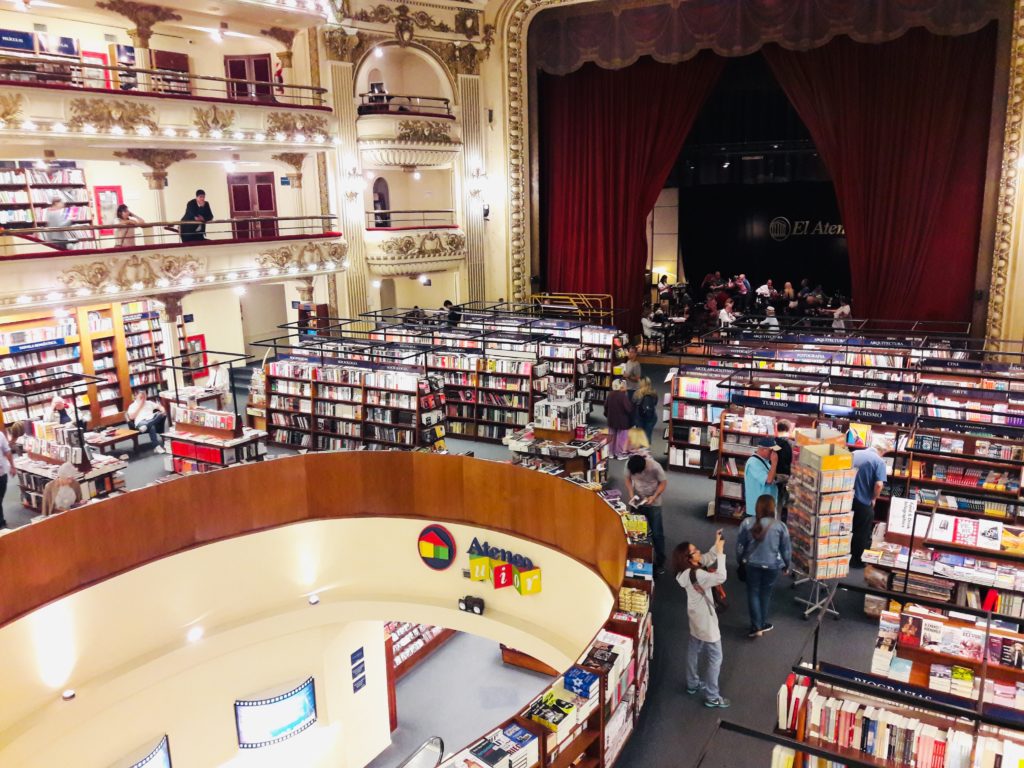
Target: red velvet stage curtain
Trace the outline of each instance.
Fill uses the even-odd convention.
[[[604,70],[590,63],[567,76],[539,75],[539,122],[543,171],[541,197],[546,253],[547,290],[612,294],[616,308],[629,308],[631,312],[617,321],[620,327],[634,332],[639,326],[639,304],[645,293],[644,274],[647,252],[644,226],[699,110],[722,70],[725,60],[707,51],[680,64],[661,64],[647,57],[622,70]]]
[[[771,44],[762,49],[775,74],[809,130],[833,180],[848,242],[854,315],[869,318],[970,320],[985,176],[996,37],[994,23],[979,32],[955,37],[937,36],[917,28],[891,42],[871,46],[840,37],[818,49],[796,53]]]

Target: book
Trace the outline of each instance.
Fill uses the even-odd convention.
[[[953,534],[953,543],[959,544],[965,546],[978,546],[978,537],[979,521],[971,518],[955,518]]]
[[[913,664],[911,660],[898,657],[894,657],[891,661],[888,673],[889,678],[903,682],[909,682]]]
[[[922,649],[936,652],[940,651],[942,633],[944,626],[943,622],[925,618],[922,619],[921,636],[921,644]]]
[[[987,549],[997,550],[1001,549],[1002,533],[1003,525],[1001,521],[980,519],[976,521],[977,523],[977,533],[976,546]]]
[[[898,641],[900,645],[908,647],[920,647],[921,643],[922,625],[923,621],[921,617],[911,616],[905,614],[901,616],[901,624],[898,637]]]
[[[975,675],[974,671],[970,668],[958,665],[953,665],[951,669],[951,683],[950,692],[955,695],[970,699],[973,696]]]
[[[934,664],[930,666],[929,682],[928,687],[934,690],[948,693],[951,689],[951,681],[952,667],[939,664]]]

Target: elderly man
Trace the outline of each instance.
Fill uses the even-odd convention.
[[[892,450],[892,442],[886,438],[874,437],[870,448],[853,452],[853,465],[857,472],[854,483],[853,522],[851,549],[851,567],[859,568],[864,566],[861,557],[864,550],[869,546],[874,518],[874,506],[882,491],[887,475],[887,468],[882,456]]]
[[[745,511],[746,515],[751,516],[755,515],[757,499],[762,495],[770,495],[775,501],[778,510],[778,492],[776,481],[779,447],[773,437],[766,436],[757,440],[755,452],[746,462],[744,468],[744,487]]]

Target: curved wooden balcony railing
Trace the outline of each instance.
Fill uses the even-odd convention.
[[[297,107],[328,110],[325,88],[300,85],[202,75],[172,70],[86,62],[77,57],[56,55],[0,52],[0,85],[14,85],[26,87],[82,91],[124,96],[140,96],[251,104],[278,107]]]
[[[623,582],[627,546],[619,516],[595,493],[563,480],[502,463],[461,456],[403,452],[344,452],[296,456],[185,477],[70,510],[40,525],[26,526],[0,539],[0,627],[52,601],[151,562],[206,544],[303,521],[360,517],[400,517],[472,525],[528,539],[557,549],[595,571],[615,593]]]
[[[205,224],[205,233],[196,233],[192,222],[176,221],[145,222],[138,224],[75,224],[59,227],[20,226],[9,224],[0,226],[0,260],[52,257],[56,255],[83,255],[96,253],[132,252],[158,248],[189,247],[257,241],[269,241],[323,237],[339,237],[342,233],[332,230],[335,216],[295,216],[291,217],[256,217],[211,220]]]

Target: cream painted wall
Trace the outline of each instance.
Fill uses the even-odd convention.
[[[243,352],[244,342],[239,296],[230,288],[191,292],[185,295],[182,304],[184,314],[194,314],[194,321],[186,326],[186,330],[189,335],[205,333],[207,349],[225,352]]]
[[[423,169],[419,180],[414,179],[412,174],[399,170],[374,171],[374,178],[368,182],[364,200],[368,210],[372,210],[372,192],[374,180],[384,178],[388,183],[391,210],[443,210],[456,208],[454,201],[452,171],[447,169],[437,170],[429,170]],[[400,222],[396,220],[392,226],[401,226]]]
[[[431,96],[455,100],[449,79],[440,70],[439,66],[428,61],[426,55],[419,51],[394,45],[381,46],[382,56],[371,55],[365,59],[355,77],[356,95],[369,92],[369,82],[383,82],[387,93],[398,95]]]
[[[559,669],[576,659],[605,620],[615,601],[606,584],[590,569],[555,550],[514,536],[460,524],[446,525],[457,543],[456,563],[445,571],[429,571],[419,558],[415,544],[424,520],[359,518],[299,523],[199,547],[146,565],[59,600],[0,629],[0,655],[8,664],[0,691],[0,763],[6,768],[52,768],[59,765],[105,766],[163,732],[170,731],[176,764],[213,767],[234,756],[231,700],[312,673],[328,685],[340,675],[339,685],[351,685],[346,653],[363,644],[371,664],[381,625],[359,629],[351,642],[332,636],[331,627],[352,622],[412,621],[468,631],[515,647]],[[473,537],[529,557],[542,570],[543,592],[529,597],[462,578]],[[332,763],[337,768],[359,768],[385,745],[376,694],[365,700],[326,699],[329,724],[341,723],[339,734],[319,736],[329,745],[349,740],[347,759]],[[483,595],[488,606],[483,617],[458,611],[456,599],[465,594]],[[206,629],[202,641],[191,645],[184,640],[189,627],[198,624]],[[73,703],[61,702],[59,692],[69,686],[78,692]],[[273,765],[324,765],[314,760],[280,760]],[[176,747],[175,732],[187,734],[187,753]],[[365,542],[399,542],[383,550]],[[322,599],[315,608],[306,603],[311,592]],[[370,686],[383,682],[383,675],[373,675]],[[495,712],[495,722],[512,713]]]
[[[407,307],[419,306],[425,309],[437,309],[441,308],[445,300],[450,300],[457,304],[463,300],[458,289],[458,273],[454,271],[427,274],[432,284],[428,286],[421,285],[418,279],[411,279],[404,277],[395,277],[394,281],[396,302],[399,307]]]
[[[666,188],[661,191],[653,209],[647,219],[646,231],[648,248],[648,264],[653,263],[653,281],[657,282],[661,275],[668,275],[671,284],[685,279],[677,267],[679,242],[678,221],[679,192],[677,188]]]
[[[383,623],[362,621],[287,632],[273,638],[226,648],[179,673],[124,697],[101,712],[52,738],[44,749],[18,766],[108,766],[136,745],[166,733],[175,765],[249,768],[290,765],[318,768],[359,768],[390,744]],[[315,678],[318,724],[284,742],[260,750],[238,749],[233,702],[298,683],[310,676]],[[358,648],[364,648],[367,686],[353,694],[349,658]]]

